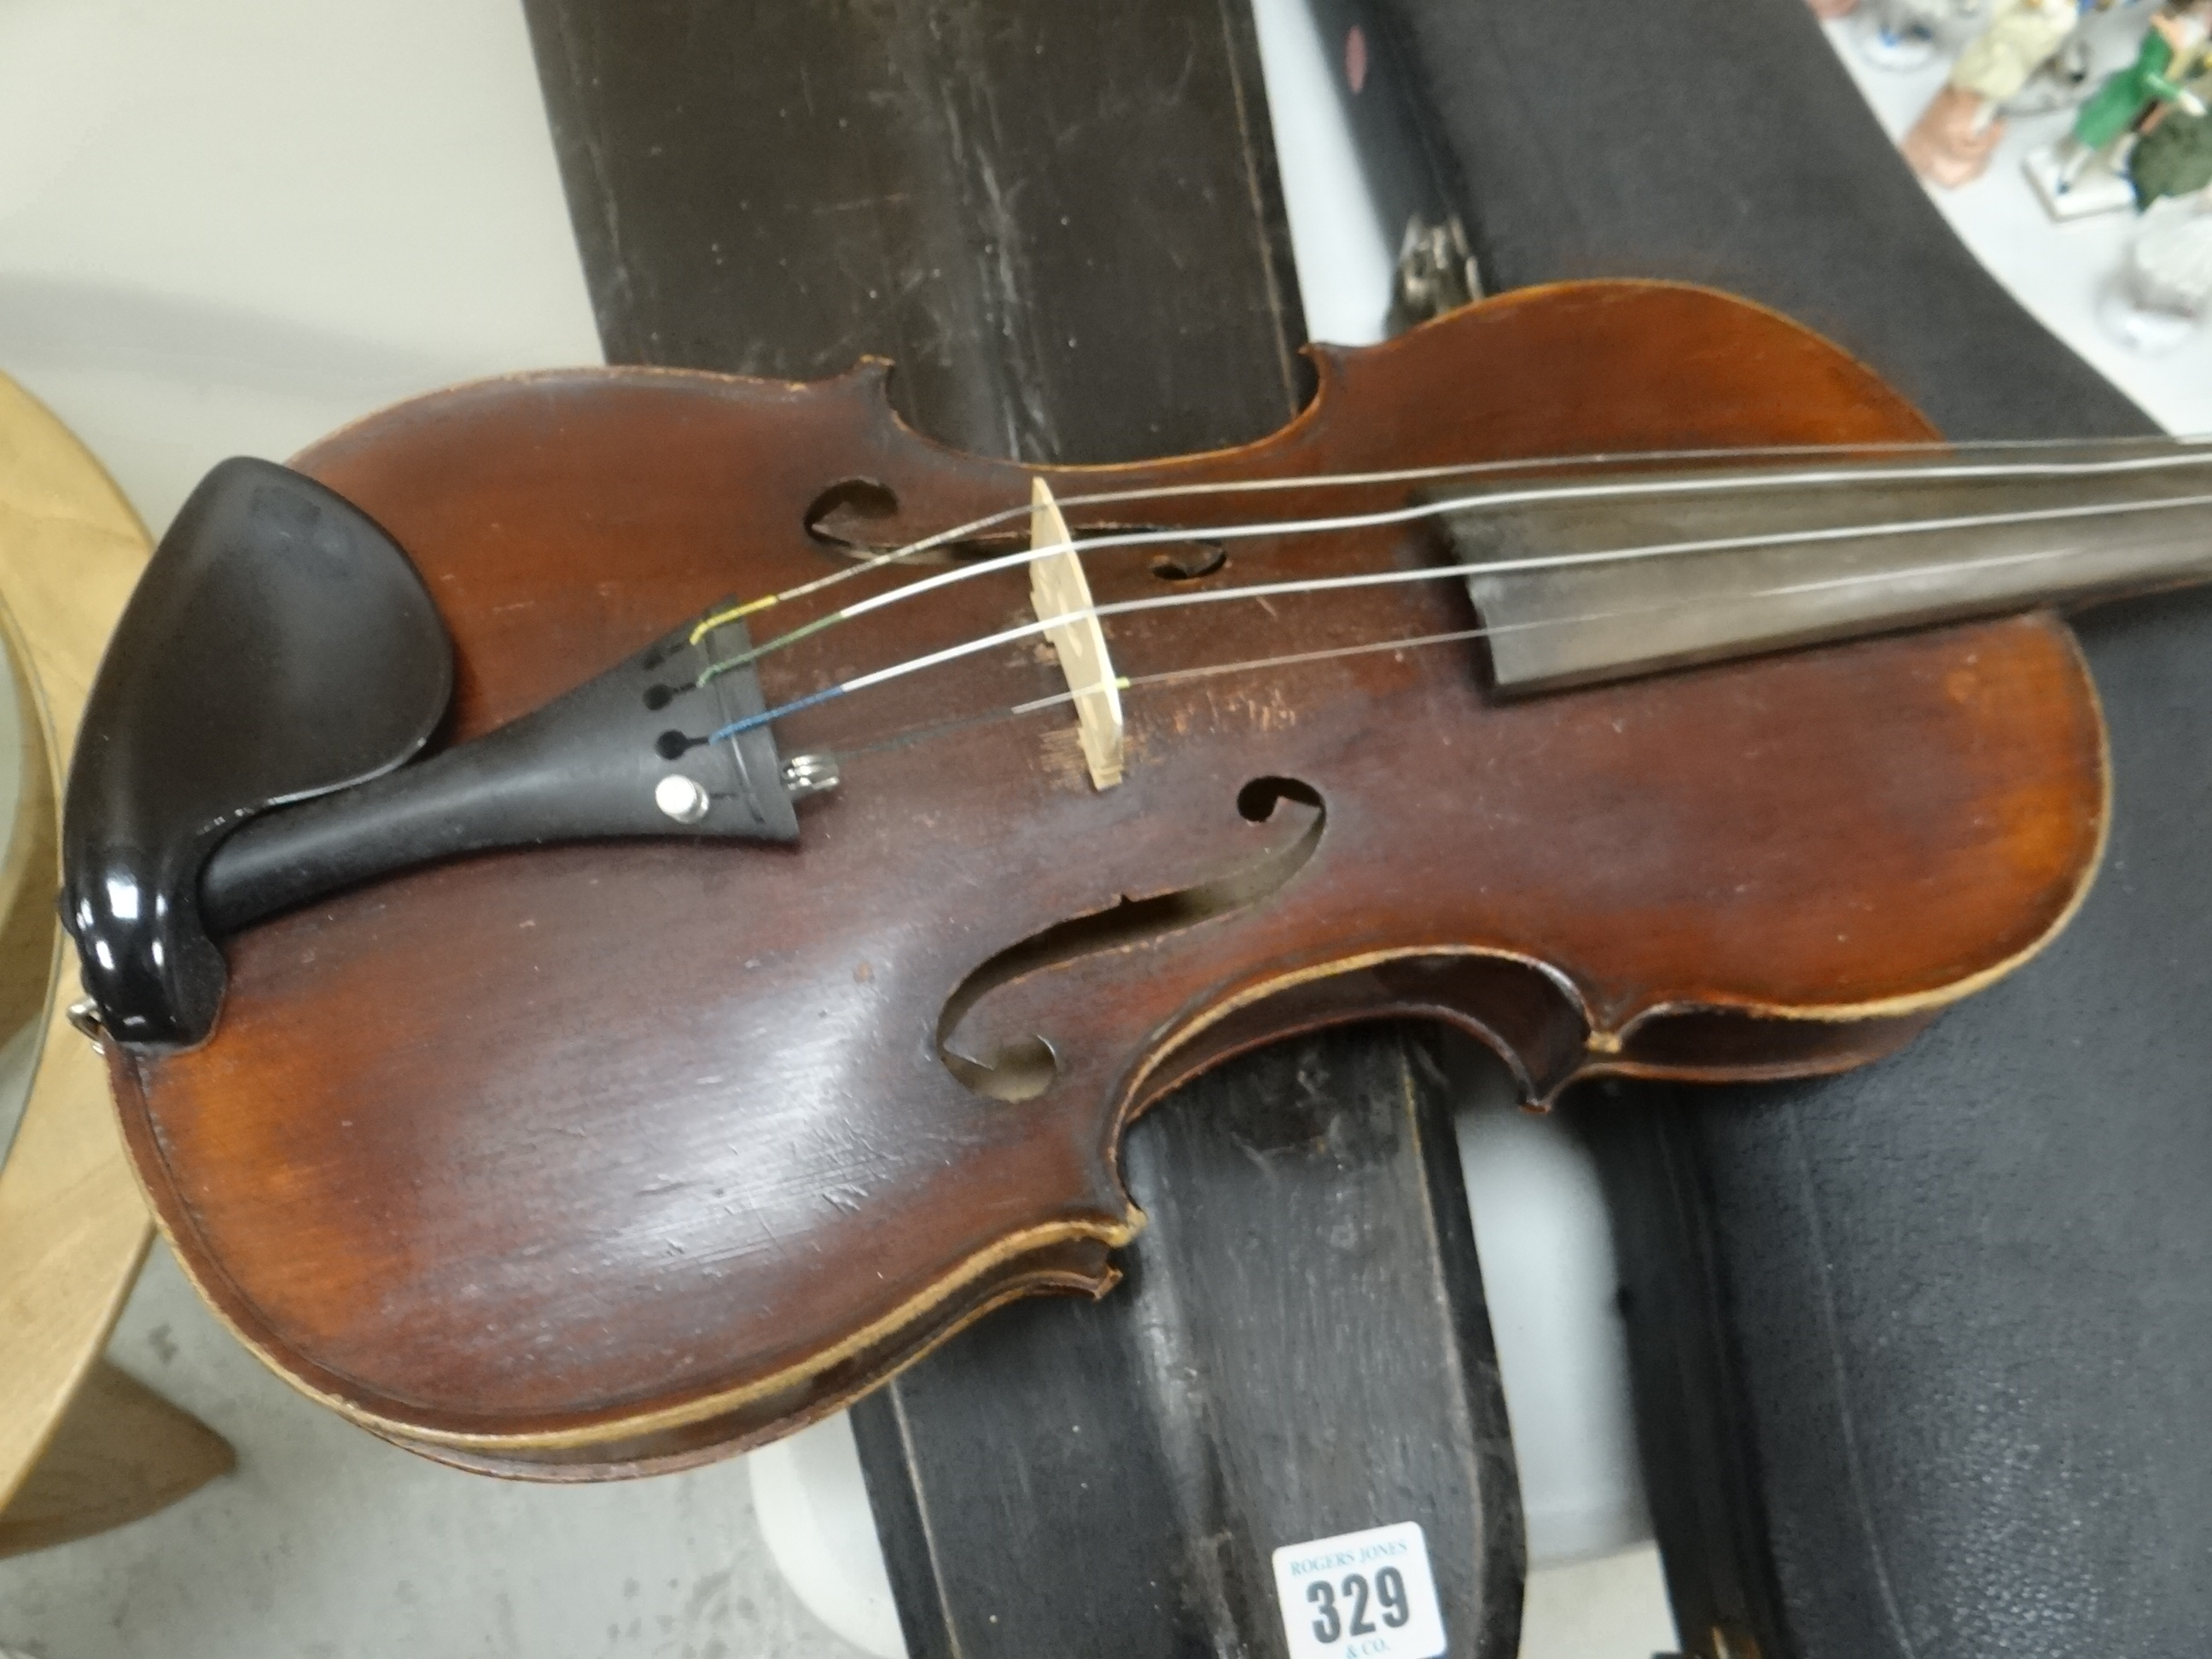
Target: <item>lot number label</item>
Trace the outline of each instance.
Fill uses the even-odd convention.
[[[1408,1522],[1277,1548],[1272,1558],[1275,1581],[1291,1659],[1435,1659],[1445,1652],[1445,1635],[1424,1534],[1419,1524]]]

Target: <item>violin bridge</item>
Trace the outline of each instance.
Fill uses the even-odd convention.
[[[1041,623],[1062,616],[1073,618],[1045,629],[1073,697],[1084,755],[1095,788],[1103,791],[1121,782],[1124,759],[1124,727],[1118,680],[1097,617],[1091,613],[1093,600],[1073,539],[1048,485],[1040,477],[1032,479],[1031,549],[1059,545],[1064,550],[1030,563],[1032,606]]]

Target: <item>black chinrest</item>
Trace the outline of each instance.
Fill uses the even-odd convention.
[[[68,783],[63,827],[64,919],[81,951],[87,989],[113,1035],[129,1042],[179,1042],[207,1030],[222,996],[226,965],[202,922],[198,884],[210,850],[242,820],[270,806],[340,789],[396,768],[423,745],[447,711],[453,679],[452,642],[422,580],[399,546],[362,511],[305,476],[267,461],[238,458],[221,464],[196,489],[157,548],[107,647],[88,701]]]
[[[68,789],[63,830],[64,923],[77,943],[87,991],[109,1035],[129,1045],[189,1046],[212,1030],[228,976],[216,939],[322,896],[421,865],[501,848],[617,837],[795,842],[795,795],[835,787],[835,769],[816,758],[803,781],[787,780],[765,714],[744,623],[718,615],[702,633],[688,623],[527,714],[409,766],[446,713],[453,680],[453,647],[422,580],[401,549],[359,509],[306,477],[267,462],[235,459],[220,465],[196,491],[157,550],[111,641],[90,696]]]

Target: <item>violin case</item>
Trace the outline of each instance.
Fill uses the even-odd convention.
[[[1615,1226],[1650,1501],[1685,1649],[1709,1657],[2202,1654],[2212,1614],[2212,1027],[2204,1014],[2212,957],[2212,593],[2095,609],[2077,620],[2108,720],[2115,795],[2109,848],[2088,903],[2049,951],[1952,1012],[1897,1058],[1837,1080],[1728,1091],[1608,1086],[1568,1103],[1604,1168]],[[1879,128],[1802,0],[1317,0],[1333,42],[1359,29],[1366,72],[1346,100],[1380,198],[1398,218],[1459,223],[1492,291],[1576,276],[1667,276],[1736,291],[1805,322],[1860,356],[1955,439],[2065,437],[2154,431],[2145,416],[2027,314],[1960,245]]]

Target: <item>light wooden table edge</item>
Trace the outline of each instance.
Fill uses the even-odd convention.
[[[103,1351],[152,1239],[152,1219],[122,1143],[100,1055],[66,1018],[75,982],[56,937],[47,979],[42,1042],[29,1097],[0,1174],[0,1509],[21,1488]],[[149,551],[147,536],[130,507],[95,461],[56,419],[14,383],[0,376],[0,617],[22,696],[26,792],[42,795],[49,848],[57,843],[61,778],[99,658]],[[24,878],[54,891],[52,863]]]

